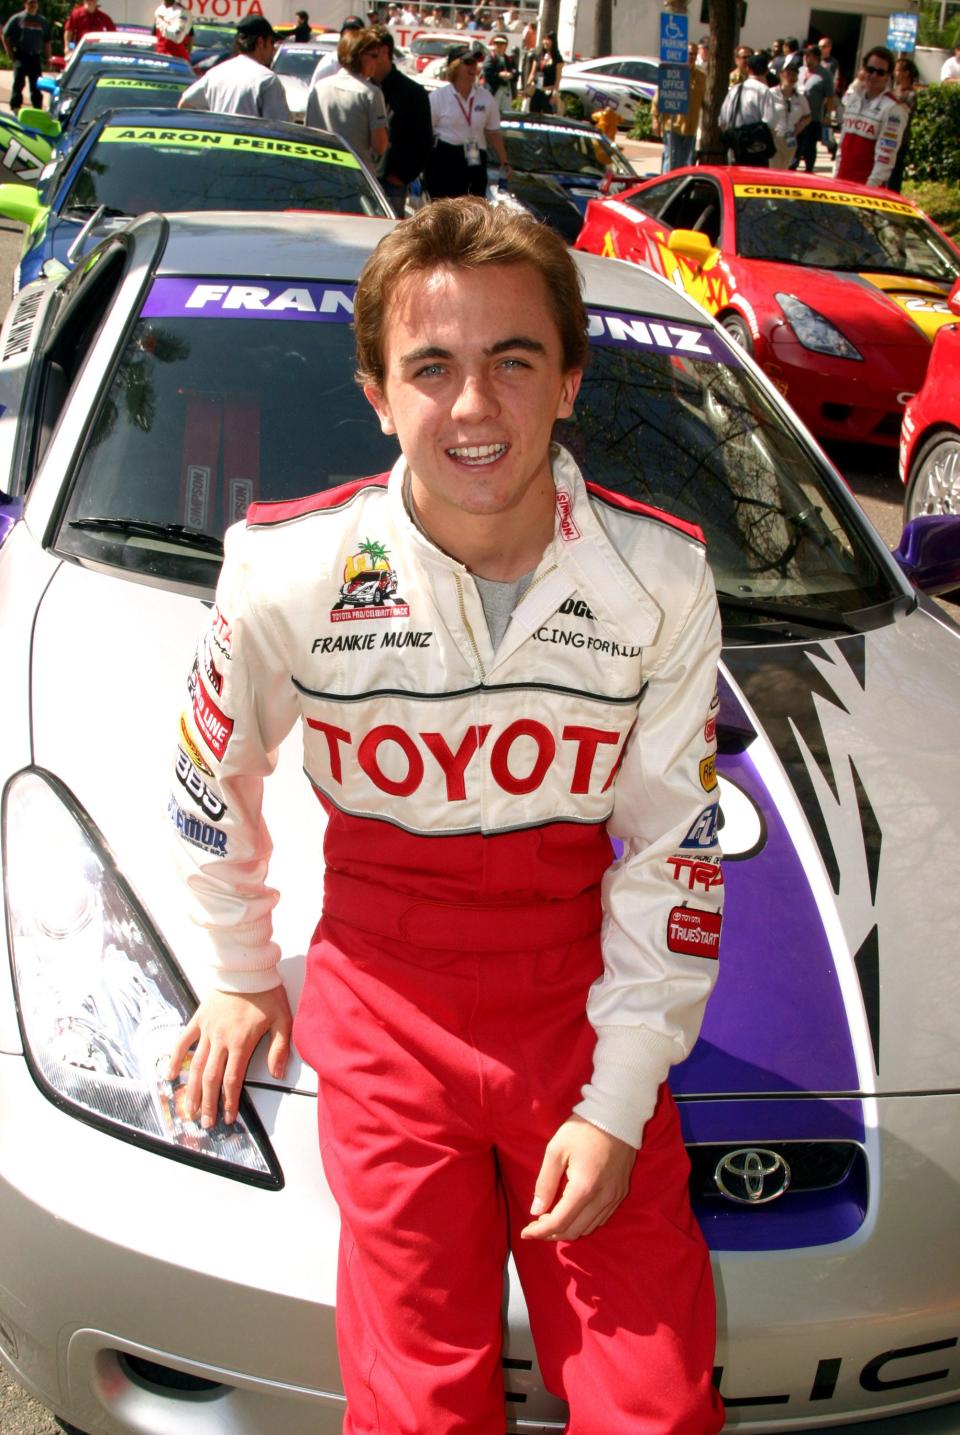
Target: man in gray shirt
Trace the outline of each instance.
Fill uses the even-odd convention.
[[[834,81],[830,69],[821,63],[819,47],[810,44],[804,51],[804,64],[799,73],[797,88],[810,105],[811,123],[798,136],[796,156],[792,168],[797,169],[802,162],[808,173],[813,173],[815,165],[817,141],[823,137],[825,115],[835,94]],[[830,149],[829,141],[824,138],[823,142]]]
[[[184,91],[178,103],[178,108],[260,117],[271,120],[290,121],[290,114],[281,80],[270,68],[276,44],[276,35],[268,20],[261,14],[245,16],[238,24],[235,43],[238,53],[228,60],[216,66]]]
[[[372,173],[377,174],[390,137],[384,95],[370,80],[377,67],[382,46],[375,32],[364,29],[347,31],[341,38],[337,50],[341,68],[334,74],[311,83],[305,110],[305,125],[331,131],[347,142]]]

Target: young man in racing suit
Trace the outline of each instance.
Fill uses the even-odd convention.
[[[385,432],[398,435],[402,454],[391,473],[292,502],[254,505],[230,532],[212,625],[201,638],[182,724],[203,763],[218,837],[204,852],[183,842],[194,915],[210,936],[218,978],[171,1056],[172,1075],[196,1041],[185,1100],[204,1125],[235,1119],[244,1069],[258,1038],[270,1032],[269,1069],[281,1075],[291,1026],[268,917],[276,895],[263,885],[270,846],[260,815],[261,788],[282,739],[301,721],[306,771],[326,814],[324,900],[295,1025],[298,1050],[318,1071],[321,1159],[342,1216],[337,1316],[349,1435],[502,1435],[505,1421],[500,1357],[503,1262],[513,1249],[546,1386],[570,1403],[570,1435],[714,1435],[724,1418],[711,1382],[715,1307],[706,1248],[689,1208],[686,1157],[665,1075],[691,1049],[717,969],[722,879],[716,842],[715,683],[719,635],[714,588],[699,530],[585,482],[569,455],[551,442],[554,421],[571,415],[586,356],[586,321],[573,260],[561,239],[525,217],[469,199],[436,201],[387,235],[362,273],[354,305],[360,376]],[[624,843],[613,862],[608,833]]]
[[[892,90],[894,61],[891,52],[883,47],[875,47],[864,58],[857,81],[845,93],[843,103],[843,121],[834,177],[877,187],[885,187],[893,171],[909,118],[909,112],[897,99]]]

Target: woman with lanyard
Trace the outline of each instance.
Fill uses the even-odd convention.
[[[487,148],[492,146],[504,176],[510,172],[500,128],[500,117],[497,104],[488,90],[477,85],[478,66],[483,58],[483,51],[465,45],[452,47],[448,52],[447,83],[430,93],[430,104],[435,146],[424,170],[423,184],[432,199],[468,195],[485,196],[487,185]]]

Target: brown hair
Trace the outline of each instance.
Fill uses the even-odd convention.
[[[479,269],[490,266],[528,264],[541,275],[552,301],[553,315],[561,340],[564,371],[584,368],[587,356],[587,317],[582,298],[580,274],[566,244],[554,231],[525,214],[519,214],[476,197],[434,200],[383,237],[361,273],[355,297],[354,315],[358,382],[383,388],[384,370],[383,340],[389,302],[408,276],[441,268]]]
[[[337,57],[341,66],[350,73],[356,75],[360,74],[363,55],[373,50],[379,50],[382,42],[372,29],[347,30],[340,38],[337,48]]]
[[[894,65],[894,57],[890,49],[881,45],[876,45],[867,52],[860,63],[864,66],[874,57],[878,57],[887,65],[890,76],[892,76]]]

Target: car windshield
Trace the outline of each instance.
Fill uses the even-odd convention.
[[[623,77],[643,83],[655,85],[659,84],[658,66],[651,62],[641,61],[627,61],[620,62],[619,74]]]
[[[182,75],[186,78],[193,78],[186,64],[178,59],[151,54],[142,55],[131,47],[125,50],[112,53],[94,51],[82,55],[61,82],[60,95],[77,94],[97,75],[118,68],[131,69],[147,74],[175,76]]]
[[[275,56],[272,67],[277,74],[309,80],[321,58],[331,52],[302,46],[286,46],[279,49]]]
[[[65,216],[88,214],[103,204],[112,213],[136,215],[151,209],[162,211],[201,211],[220,209],[267,211],[309,210],[383,216],[384,208],[363,168],[350,152],[329,146],[262,135],[181,127],[165,131],[143,126],[107,125],[87,156],[60,208]]]
[[[532,123],[515,127],[508,124],[501,127],[509,163],[516,170],[546,173],[575,174],[601,179],[610,167],[617,176],[635,178],[629,166],[613,148],[595,132],[565,131],[561,128]]]
[[[397,455],[395,439],[385,436],[353,378],[352,285],[296,281],[160,277],[155,281],[94,421],[72,488],[58,543],[60,550],[144,572],[209,586],[215,582],[219,539],[251,502],[302,496],[388,469]],[[591,313],[592,353],[573,419],[557,426],[557,437],[577,457],[587,478],[630,499],[655,506],[703,528],[718,588],[728,596],[731,628],[740,627],[752,608],[763,623],[784,606],[828,627],[836,615],[876,605],[893,596],[888,581],[833,495],[821,461],[789,425],[776,402],[743,367],[736,350],[711,329],[619,312]]]
[[[186,79],[133,78],[109,75],[103,75],[83,106],[81,123],[85,124],[97,118],[108,109],[125,108],[175,109],[180,96],[189,83]]]
[[[220,49],[226,51],[232,50],[236,33],[234,26],[217,26],[194,21],[192,28],[194,49]]]
[[[780,195],[747,193],[768,187],[737,185],[735,203],[737,253],[743,257],[784,262],[841,271],[892,273],[949,284],[960,274],[960,263],[948,244],[913,207],[892,198],[858,196],[856,203],[826,191],[781,188]]]
[[[423,35],[416,37],[411,41],[410,50],[415,56],[445,57],[451,47],[458,44],[469,45],[488,54],[487,47],[475,35],[465,32],[460,38],[452,38],[448,36],[427,36]]]

